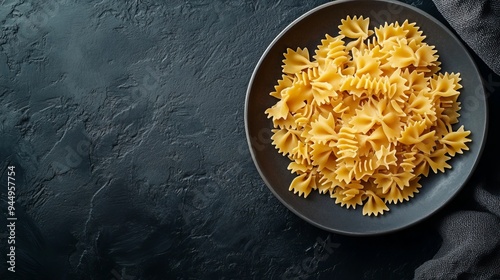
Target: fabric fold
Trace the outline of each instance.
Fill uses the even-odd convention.
[[[500,276],[500,252],[498,248],[500,245],[500,220],[493,215],[485,212],[463,211],[454,214],[446,218],[440,226],[440,233],[443,239],[443,245],[433,259],[426,262],[415,271],[415,279],[498,279]]]
[[[432,0],[439,11],[451,26],[462,39],[496,74],[500,75],[500,49],[497,44],[500,42],[500,1],[492,0],[481,0],[477,1],[469,0]]]

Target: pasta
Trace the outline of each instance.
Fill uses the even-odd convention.
[[[449,162],[451,158],[468,150],[470,132],[462,126],[458,127],[460,104],[458,100],[461,80],[459,73],[440,73],[440,64],[435,47],[427,44],[423,33],[415,23],[405,22],[386,23],[373,29],[369,29],[369,18],[350,16],[340,22],[338,36],[326,35],[311,57],[308,48],[287,49],[284,55],[281,78],[270,95],[276,98],[277,102],[265,112],[274,125],[272,143],[279,152],[290,159],[289,170],[296,175],[288,190],[305,198],[315,189],[321,194],[327,194],[343,207],[350,208],[363,207],[362,215],[377,216],[389,211],[388,205],[409,201],[422,187],[419,181],[422,176],[429,176],[430,171],[437,173],[451,168]]]

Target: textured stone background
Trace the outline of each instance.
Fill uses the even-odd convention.
[[[411,279],[416,267],[432,257],[440,247],[440,238],[434,227],[436,217],[407,230],[382,237],[358,238],[329,234],[302,221],[278,202],[260,179],[249,156],[244,133],[243,114],[246,87],[258,59],[272,39],[289,23],[308,10],[328,1],[324,0],[253,1],[159,0],[95,1],[59,0],[36,1],[3,0],[0,7],[0,150],[2,187],[7,165],[14,164],[17,169],[17,277],[21,279],[387,279]],[[5,221],[1,218],[0,279],[17,279],[6,273]],[[405,1],[439,16],[430,1]],[[1,187],[3,213],[6,208],[5,188]]]

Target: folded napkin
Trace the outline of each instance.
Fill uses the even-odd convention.
[[[474,190],[474,199],[479,205],[479,210],[473,211],[467,210],[459,211],[447,216],[440,221],[439,230],[443,240],[443,243],[440,249],[433,259],[426,262],[415,271],[415,279],[500,279],[500,191],[497,184],[486,185],[481,183]]]
[[[498,165],[499,149],[495,146],[499,139],[490,127],[488,139],[477,173],[467,186],[472,195],[466,194],[466,201],[461,209],[448,210],[438,222],[438,228],[443,241],[442,246],[433,259],[422,264],[415,272],[415,279],[500,279],[500,179],[498,175]],[[498,45],[500,41],[500,1],[492,0],[433,0],[437,8],[462,39],[483,61],[495,74],[500,74],[500,49]],[[494,120],[500,110],[497,94],[490,89],[490,119]]]
[[[500,49],[498,45],[500,41],[500,1],[494,0],[432,0],[439,11],[463,40],[496,74],[500,75]]]

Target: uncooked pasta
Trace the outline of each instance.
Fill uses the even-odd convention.
[[[429,172],[438,173],[450,168],[449,159],[467,150],[470,132],[458,124],[459,120],[461,79],[459,73],[441,73],[439,58],[436,48],[426,43],[423,33],[416,24],[408,21],[388,23],[369,30],[369,18],[355,17],[342,19],[337,36],[326,35],[310,57],[308,48],[287,49],[284,55],[281,78],[270,95],[276,98],[277,102],[265,112],[274,125],[272,143],[280,153],[290,159],[289,170],[296,176],[289,185],[290,191],[305,198],[314,190],[330,196],[340,207],[355,208],[363,205],[363,215],[378,215],[390,210],[387,205],[409,201],[422,187],[419,181],[422,176],[429,176]]]

